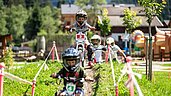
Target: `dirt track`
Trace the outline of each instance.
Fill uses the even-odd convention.
[[[92,88],[94,81],[94,71],[90,68],[86,68],[85,71],[86,75],[93,79],[93,81],[91,80],[86,80],[84,83],[84,95],[87,96],[92,96],[93,94],[93,88]]]

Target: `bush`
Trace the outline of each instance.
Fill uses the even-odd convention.
[[[2,60],[5,64],[6,67],[7,65],[8,70],[10,66],[13,66],[14,59],[13,58],[13,52],[11,47],[9,47],[6,51],[5,49],[4,55],[2,59]]]

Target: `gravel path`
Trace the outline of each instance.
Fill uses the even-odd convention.
[[[92,68],[88,68],[90,67],[87,65],[85,67],[85,72],[87,76],[91,78],[91,80],[86,80],[84,83],[84,96],[93,96],[93,88],[92,88],[94,81],[94,72]]]

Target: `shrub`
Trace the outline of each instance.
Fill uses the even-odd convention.
[[[10,47],[6,50],[5,50],[4,54],[3,59],[2,59],[5,64],[6,67],[7,65],[8,70],[10,66],[13,66],[14,59],[13,58],[13,52],[11,47]]]

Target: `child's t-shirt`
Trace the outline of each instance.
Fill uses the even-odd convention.
[[[59,75],[62,77],[70,77],[78,79],[85,78],[84,70],[80,67],[76,72],[68,72],[64,67],[56,74]],[[76,86],[77,87],[83,87],[83,82],[77,81]],[[67,82],[68,81],[64,79],[64,84],[65,86]]]
[[[94,54],[95,56],[94,57],[97,63],[99,63],[103,62],[102,58],[102,54],[103,50],[101,49],[106,48],[102,45],[98,45],[100,46],[93,46]]]
[[[113,45],[112,47],[111,45],[112,52],[111,50],[112,59],[117,58],[117,53],[120,49],[121,50],[118,45]]]
[[[77,31],[85,32],[85,34],[86,35],[87,35],[87,31],[86,33],[85,31],[91,27],[87,22],[86,22],[80,26],[76,23],[78,22],[76,22],[72,25]]]

